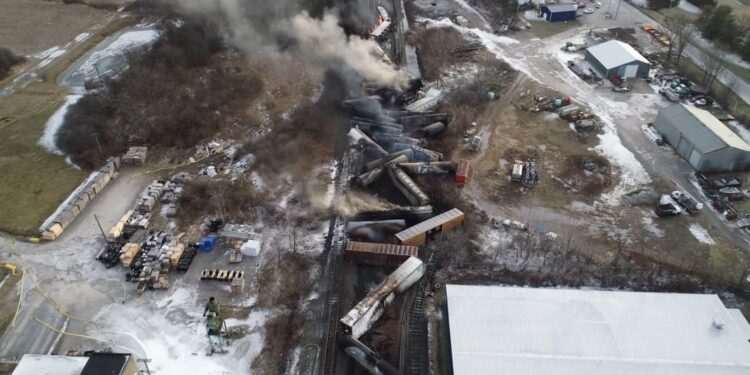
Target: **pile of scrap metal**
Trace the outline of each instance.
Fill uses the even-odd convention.
[[[425,272],[425,264],[418,258],[411,256],[383,281],[373,289],[349,311],[340,320],[343,333],[340,340],[340,344],[343,350],[353,358],[361,366],[373,374],[398,374],[398,371],[358,340],[362,335],[366,333],[383,314],[386,307],[392,303],[398,295],[402,294],[419,281]]]
[[[511,168],[511,181],[519,182],[525,187],[538,184],[539,180],[539,174],[534,161],[529,161],[515,160]]]
[[[51,216],[45,220],[39,230],[43,239],[48,240],[56,240],[63,232],[74,220],[104,188],[110,181],[118,177],[121,164],[121,159],[118,157],[112,157],[107,160],[104,166],[96,171],[92,172],[86,180],[76,188]]]
[[[142,293],[147,289],[165,289],[169,287],[169,282],[167,276],[168,272],[172,267],[176,267],[180,257],[172,257],[175,252],[179,252],[181,257],[184,250],[184,245],[178,243],[177,239],[170,235],[159,230],[148,235],[145,240],[141,242],[139,250],[133,259],[126,274],[126,280],[137,283],[137,293]]]
[[[697,172],[696,177],[705,195],[709,200],[711,206],[722,214],[726,219],[731,220],[737,219],[740,215],[732,202],[736,201],[745,200],[747,197],[746,192],[741,191],[742,181],[739,177],[734,176],[710,178],[701,173]]]
[[[106,235],[107,245],[96,257],[108,268],[112,267],[121,262],[127,268],[131,268],[139,252],[131,251],[136,248],[130,245],[123,254],[123,248],[129,244],[139,244],[147,234],[154,207],[160,201],[163,205],[163,212],[168,217],[174,215],[176,209],[175,204],[182,193],[185,181],[190,177],[183,172],[172,176],[169,180],[163,181],[155,180],[140,194],[134,203],[133,208],[127,211],[115,224]],[[185,246],[181,244],[176,248],[165,254],[174,268],[185,253]],[[124,259],[130,259],[127,263]],[[175,251],[178,247],[180,251]],[[122,255],[126,255],[123,260]],[[191,257],[189,263],[193,261]]]

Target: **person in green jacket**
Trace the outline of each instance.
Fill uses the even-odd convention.
[[[218,303],[215,299],[214,297],[210,297],[208,302],[205,306],[203,314],[204,317],[207,316],[207,313],[213,313],[212,315],[216,317],[220,316],[220,307]]]

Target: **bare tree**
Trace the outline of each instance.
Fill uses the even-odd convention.
[[[726,69],[728,62],[724,53],[724,52],[716,50],[706,50],[702,57],[702,67],[704,71],[703,79],[703,83],[708,89],[712,85],[720,74]]]
[[[685,49],[695,38],[698,31],[691,23],[690,17],[684,14],[678,14],[672,17],[671,17],[666,20],[667,27],[670,29],[671,35],[671,41],[670,52],[673,45],[676,49],[676,55],[677,61],[675,62],[679,65],[680,60]]]
[[[739,83],[738,79],[735,75],[731,75],[726,85],[726,89],[723,94],[723,98],[722,101],[726,104],[730,95],[734,90],[738,88]],[[730,110],[732,109],[734,108],[730,108]]]

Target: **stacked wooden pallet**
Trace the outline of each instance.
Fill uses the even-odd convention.
[[[126,164],[143,165],[145,162],[148,150],[147,147],[140,147],[134,146],[129,148],[125,155],[122,158],[122,162]]]
[[[140,255],[141,249],[140,244],[134,243],[126,243],[120,251],[120,259],[122,266],[129,269],[132,265],[134,260]]]
[[[236,279],[242,279],[244,276],[244,271],[235,270],[217,269],[204,269],[201,274],[201,280],[209,280],[226,281],[230,282]]]

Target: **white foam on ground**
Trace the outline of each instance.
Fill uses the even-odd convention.
[[[225,347],[228,353],[206,356],[208,345],[202,301],[198,300],[197,286],[179,281],[168,290],[163,292],[154,292],[129,301],[125,304],[115,303],[103,308],[95,317],[99,327],[91,327],[92,335],[96,337],[107,337],[114,341],[116,346],[133,351],[138,357],[151,359],[149,366],[152,371],[161,375],[210,374],[233,375],[248,374],[254,358],[259,354],[263,344],[262,327],[268,314],[262,311],[252,312],[246,320],[227,319],[227,327],[242,325],[247,326],[247,335]]]
[[[91,76],[95,71],[95,64],[104,59],[110,57],[122,56],[129,51],[152,43],[158,39],[160,35],[157,30],[150,29],[146,30],[138,30],[126,32],[122,34],[105,48],[94,52],[78,67],[77,71],[85,76]]]
[[[83,97],[79,95],[68,95],[61,106],[49,119],[45,125],[45,130],[38,143],[41,146],[51,153],[59,155],[63,155],[63,152],[56,146],[56,135],[62,125],[63,125],[65,116],[70,106],[74,104]]]
[[[715,245],[715,242],[707,231],[701,226],[697,223],[692,223],[688,228],[691,234],[701,243],[711,245]]]

